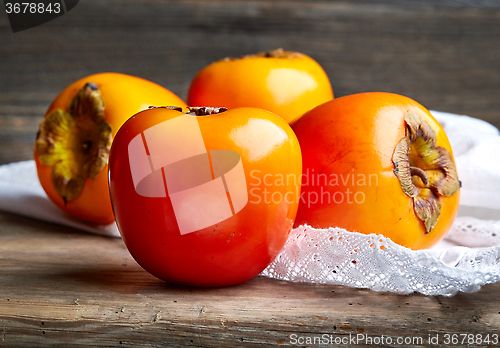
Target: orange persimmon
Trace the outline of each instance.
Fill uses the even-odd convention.
[[[188,105],[195,106],[217,105],[231,109],[237,107],[255,107],[264,109],[275,113],[290,123],[297,119],[307,111],[333,98],[333,92],[329,79],[322,67],[313,59],[305,54],[278,49],[272,51],[259,53],[239,58],[226,58],[213,63],[202,69],[196,76],[191,84],[188,95]]]
[[[69,85],[50,105],[40,126],[35,146],[34,156],[40,183],[50,199],[60,208],[71,215],[84,220],[100,224],[107,224],[114,221],[108,187],[108,158],[112,140],[119,128],[128,118],[151,105],[175,105],[181,107],[187,106],[179,97],[163,87],[145,79],[118,73],[100,73],[83,78]]]
[[[339,98],[321,105],[308,112],[293,125],[301,147],[303,158],[303,171],[302,194],[295,225],[307,224],[320,228],[337,227],[366,234],[375,233],[388,237],[398,244],[414,249],[428,248],[438,242],[450,228],[458,209],[460,184],[455,167],[451,146],[442,127],[423,106],[409,98],[392,93],[362,93]]]
[[[301,152],[295,134],[285,121],[271,112],[255,108],[188,108],[188,114],[182,110],[163,107],[150,109],[139,113],[129,119],[118,132],[112,146],[109,164],[110,193],[118,227],[129,252],[142,267],[154,275],[167,281],[197,286],[222,286],[240,283],[257,275],[275,258],[285,243],[292,228],[297,209],[301,183],[297,180],[287,182],[272,180],[288,176],[299,177],[301,173]]]

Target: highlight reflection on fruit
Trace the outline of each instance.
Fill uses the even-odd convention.
[[[290,126],[283,120],[270,112],[255,108],[237,108],[227,111],[223,108],[188,108],[188,113],[176,108],[158,107],[141,112],[129,119],[118,132],[112,146],[109,167],[110,191],[117,224],[123,239],[130,253],[143,268],[159,278],[172,282],[200,286],[222,286],[243,282],[259,274],[281,250],[292,228],[297,209],[301,182],[294,180],[277,182],[274,178],[299,177],[301,173],[301,156],[299,144]]]
[[[237,107],[255,107],[264,109],[275,113],[290,123],[314,107],[332,99],[333,93],[328,77],[322,67],[314,60],[305,54],[278,49],[273,51],[259,53],[239,58],[226,58],[208,65],[199,72],[191,83],[188,95],[188,105],[195,106],[217,105],[231,109]]]
[[[303,158],[303,169],[302,196],[295,225],[307,223],[315,227],[339,227],[358,232],[383,234],[397,243],[413,249],[427,248],[438,242],[450,228],[458,209],[460,186],[450,145],[444,130],[425,108],[410,98],[390,93],[363,93],[338,98],[317,107],[304,115],[292,126],[300,142]]]
[[[182,107],[187,106],[181,99],[168,90],[154,83],[137,77],[115,73],[100,73],[83,78],[71,84],[52,102],[40,126],[35,146],[34,156],[40,183],[50,199],[65,212],[84,220],[101,224],[113,223],[114,218],[110,201],[107,181],[108,157],[113,138],[120,127],[129,117],[151,105],[176,105]]]

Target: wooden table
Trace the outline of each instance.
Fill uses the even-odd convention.
[[[293,345],[301,339],[305,340],[320,337],[335,340],[366,337],[393,342],[382,346],[397,346],[397,339],[423,340],[421,345],[417,340],[415,346],[428,346],[428,338],[438,335],[442,344],[446,334],[500,334],[500,284],[487,285],[476,294],[458,294],[453,298],[423,296],[416,294],[405,296],[337,286],[292,283],[257,277],[241,285],[214,289],[196,288],[169,284],[155,278],[140,268],[131,257],[120,239],[97,236],[0,212],[0,347],[21,346],[48,347],[61,346],[152,347],[179,346],[220,347]]]

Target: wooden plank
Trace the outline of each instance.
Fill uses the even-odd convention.
[[[439,1],[435,0],[415,1],[406,0],[308,1],[263,0],[241,1],[218,0],[214,1],[190,0],[172,1],[138,0],[82,1],[68,14],[44,25],[14,34],[10,30],[6,16],[0,16],[0,119],[8,117],[41,117],[51,101],[69,83],[88,74],[105,71],[116,71],[140,76],[162,84],[185,99],[190,81],[203,66],[227,56],[237,56],[280,47],[309,54],[323,65],[331,80],[336,96],[367,91],[383,91],[399,93],[413,98],[429,108],[480,117],[500,127],[500,26],[500,4],[493,0]],[[12,128],[6,127],[0,135],[0,163],[31,158],[32,138],[28,141],[27,133],[6,135]]]
[[[427,339],[439,335],[442,342],[445,334],[499,334],[500,312],[497,304],[500,300],[500,284],[486,286],[477,294],[459,294],[451,298],[414,295],[403,296],[347,287],[293,283],[258,277],[241,285],[211,289],[180,286],[161,281],[142,270],[129,255],[121,240],[81,233],[64,227],[48,224],[0,212],[0,343],[2,347],[20,346],[53,347],[81,346],[132,347],[183,347],[187,346],[216,347],[293,345],[293,334],[306,338],[319,337],[324,334],[339,339],[364,335],[371,337],[407,337],[424,340],[419,346],[427,346]],[[395,342],[385,346],[396,346]]]

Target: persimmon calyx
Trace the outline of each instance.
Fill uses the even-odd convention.
[[[448,149],[436,145],[436,133],[422,118],[412,111],[408,111],[405,116],[407,130],[406,135],[396,146],[392,159],[394,166],[394,172],[400,182],[404,192],[413,199],[413,205],[415,213],[425,226],[425,233],[430,233],[436,224],[441,213],[441,196],[450,196],[456,193],[460,186],[460,183],[454,162]]]
[[[298,52],[292,52],[284,51],[282,47],[277,49],[268,51],[259,52],[253,55],[246,56],[249,57],[255,57],[274,58],[289,58],[300,55]]]
[[[188,107],[188,113],[191,114],[198,116],[205,116],[222,113],[228,110],[228,108],[222,107]]]
[[[284,51],[283,48],[278,48],[273,50],[267,51],[258,52],[254,54],[246,55],[242,56],[238,58],[231,57],[227,57],[221,60],[222,61],[233,61],[248,58],[253,58],[257,57],[262,58],[289,58],[298,57],[302,56],[302,54],[298,52],[288,51]]]
[[[104,103],[97,85],[93,83],[87,83],[70,102],[66,110],[57,109],[46,115],[40,126],[35,146],[39,161],[45,165],[52,166],[52,182],[57,193],[61,196],[65,203],[79,197],[87,178],[94,179],[107,164],[112,140],[112,131],[104,116]]]
[[[149,106],[149,109],[162,108],[173,110],[181,112],[192,115],[201,116],[205,116],[217,114],[224,112],[228,110],[228,108],[224,107],[209,107],[205,106],[199,107],[190,107],[184,108],[188,110],[186,112],[182,107],[172,106]]]

